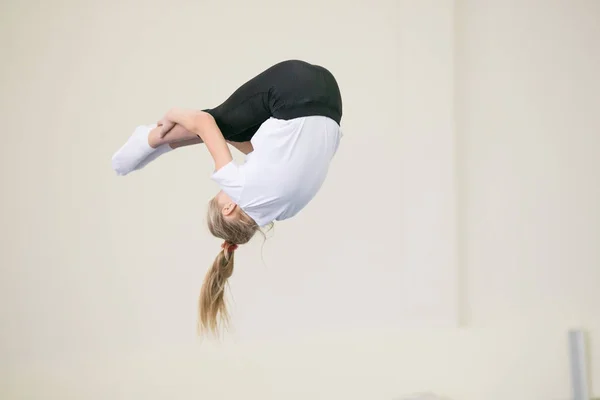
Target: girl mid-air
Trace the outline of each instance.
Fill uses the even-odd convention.
[[[273,222],[292,218],[313,199],[325,180],[331,160],[336,152],[341,138],[342,99],[338,85],[333,75],[323,67],[296,60],[289,60],[274,65],[241,86],[223,103],[216,108],[204,110],[171,109],[156,125],[138,127],[126,143],[112,158],[113,169],[120,175],[125,175],[144,166],[162,154],[178,147],[201,143],[205,144],[214,161],[215,166],[212,178],[222,189],[208,204],[208,228],[214,236],[223,239],[222,249],[205,277],[200,296],[199,322],[201,331],[217,332],[219,318],[228,319],[224,296],[225,283],[233,272],[234,252],[238,245],[247,243],[259,229]],[[245,163],[239,165],[234,161],[227,142],[246,155]]]

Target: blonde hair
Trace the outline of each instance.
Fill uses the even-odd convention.
[[[212,266],[207,272],[200,292],[199,303],[198,327],[200,333],[218,334],[221,323],[227,325],[229,317],[225,301],[225,289],[228,279],[232,275],[234,267],[234,252],[231,246],[244,244],[248,242],[259,229],[258,224],[243,211],[239,209],[240,214],[239,218],[225,218],[215,197],[208,204],[207,220],[209,230],[214,236],[224,240],[225,244],[215,259]]]

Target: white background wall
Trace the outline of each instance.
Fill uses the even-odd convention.
[[[598,339],[600,295],[594,289],[600,280],[600,162],[594,156],[600,143],[599,84],[600,3],[593,1],[446,1],[306,2],[296,4],[231,2],[218,5],[186,2],[162,4],[60,2],[36,7],[15,1],[2,3],[0,40],[3,48],[1,110],[6,140],[1,148],[2,204],[0,394],[7,398],[289,398],[390,399],[412,391],[431,390],[455,399],[567,399],[569,394],[566,330],[574,326],[590,330],[593,345]],[[301,217],[277,226],[262,250],[260,239],[240,250],[232,287],[235,298],[235,331],[224,344],[198,343],[195,333],[196,298],[200,282],[219,245],[204,229],[205,202],[216,189],[206,178],[211,162],[201,147],[173,152],[137,174],[119,180],[110,169],[110,157],[136,124],[153,121],[171,106],[204,107],[218,102],[253,73],[284,58],[304,58],[329,67],[338,78],[345,98],[344,141],[324,189]],[[600,379],[597,368],[591,372],[596,395]],[[592,349],[593,367],[600,363],[600,351]]]

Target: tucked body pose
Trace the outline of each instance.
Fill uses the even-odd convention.
[[[224,240],[222,248],[206,276],[201,290],[199,309],[199,326],[202,331],[217,332],[220,319],[227,321],[224,292],[226,282],[233,272],[234,252],[238,245],[246,244],[262,226],[293,217],[311,201],[320,189],[326,177],[330,163],[338,148],[341,137],[342,99],[336,79],[326,68],[298,60],[289,60],[274,65],[251,79],[234,92],[228,99],[216,108],[200,110],[172,109],[155,125],[138,127],[128,141],[112,158],[113,169],[120,175],[125,175],[144,166],[161,155],[175,148],[200,143],[205,144],[214,161],[215,167],[211,177],[222,188],[208,204],[208,228],[213,235]],[[233,160],[228,143],[247,155],[245,161],[240,165]]]

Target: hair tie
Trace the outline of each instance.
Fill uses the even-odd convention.
[[[229,252],[231,252],[235,251],[238,247],[238,245],[236,244],[230,243],[226,241],[221,245],[222,249],[223,249]]]

